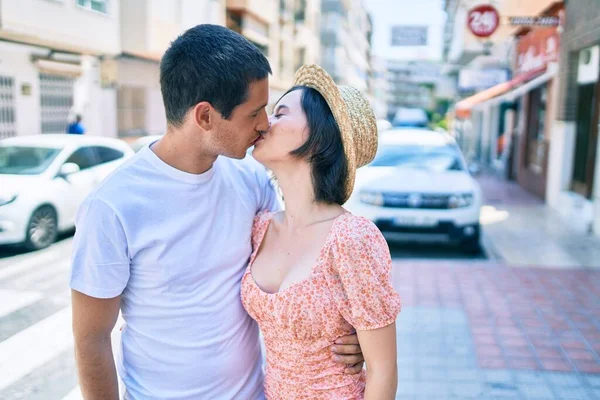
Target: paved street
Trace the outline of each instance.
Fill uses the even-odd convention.
[[[68,395],[76,386],[76,380],[70,319],[70,301],[68,285],[69,258],[71,239],[66,239],[44,251],[4,258],[0,262],[0,370],[0,399],[61,399]]]
[[[585,271],[507,268],[502,265],[463,265],[453,262],[434,265],[425,262],[408,265],[400,260],[396,265],[395,285],[404,298],[404,308],[398,320],[399,364],[399,381],[398,399],[421,399],[466,398],[486,399],[499,398],[528,399],[600,399],[600,272]]]
[[[503,398],[526,399],[600,399],[600,268],[600,257],[595,256],[598,242],[557,219],[543,204],[511,185],[486,177],[481,177],[488,202],[483,217],[485,237],[483,253],[468,258],[453,247],[402,245],[394,244],[390,247],[395,261],[394,282],[403,299],[404,307],[398,321],[399,399],[484,399]],[[0,399],[57,400],[79,398],[73,357],[68,284],[69,258],[72,238],[67,236],[45,251],[23,254],[7,249],[0,249]],[[537,267],[526,267],[527,262]]]

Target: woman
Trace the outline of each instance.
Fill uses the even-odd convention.
[[[271,128],[255,144],[254,157],[273,172],[282,191],[285,203],[285,212],[259,214],[255,220],[252,237],[253,250],[248,269],[242,280],[242,300],[247,311],[259,324],[264,335],[267,354],[265,392],[268,399],[394,399],[397,381],[395,320],[400,308],[399,299],[390,282],[391,260],[387,244],[374,224],[363,218],[353,215],[341,208],[352,192],[356,168],[371,161],[377,149],[376,121],[368,103],[357,90],[347,87],[337,87],[322,68],[311,65],[300,68],[296,77],[296,86],[280,99],[270,120]],[[330,357],[330,348],[338,338],[356,330],[367,365],[367,372],[352,376],[343,374],[343,366],[336,365]]]

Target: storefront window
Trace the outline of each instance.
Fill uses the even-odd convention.
[[[546,159],[546,151],[547,143],[545,138],[546,132],[546,114],[548,90],[548,84],[535,89],[530,92],[530,98],[528,116],[528,124],[526,150],[526,164],[528,168],[537,173],[542,173]]]
[[[595,158],[596,144],[598,132],[598,104],[596,99],[599,88],[597,87],[598,83],[591,83],[578,86],[578,97],[577,104],[575,154],[573,168],[573,172],[571,188],[576,192],[588,198],[592,197],[593,189]]]

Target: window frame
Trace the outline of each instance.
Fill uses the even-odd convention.
[[[85,146],[80,146],[75,149],[66,159],[62,164],[63,165],[67,163],[73,163],[70,159],[78,152],[84,150],[91,152],[91,165],[84,168],[82,168],[78,163],[74,163],[79,166],[80,171],[85,171],[95,167],[101,164],[99,160],[98,156],[94,148],[96,146],[87,145],[83,145]]]
[[[97,13],[103,15],[109,15],[111,10],[111,0],[76,0],[76,6],[80,8],[88,11]],[[104,3],[104,10],[98,10],[93,7],[93,3]]]
[[[90,146],[93,150],[98,163],[96,166],[105,164],[116,161],[125,157],[125,152],[119,149],[117,149],[113,147],[101,145],[93,145],[95,146]],[[104,149],[109,150],[115,153],[119,153],[120,155],[119,157],[104,161],[100,152],[100,149]]]

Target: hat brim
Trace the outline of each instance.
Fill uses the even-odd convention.
[[[305,65],[298,70],[295,77],[294,85],[310,87],[316,90],[323,96],[329,107],[340,130],[344,152],[347,163],[347,171],[348,175],[345,184],[345,201],[347,201],[352,193],[354,185],[356,170],[356,162],[354,141],[352,133],[352,122],[346,104],[338,87],[334,81],[325,70],[317,65]]]

